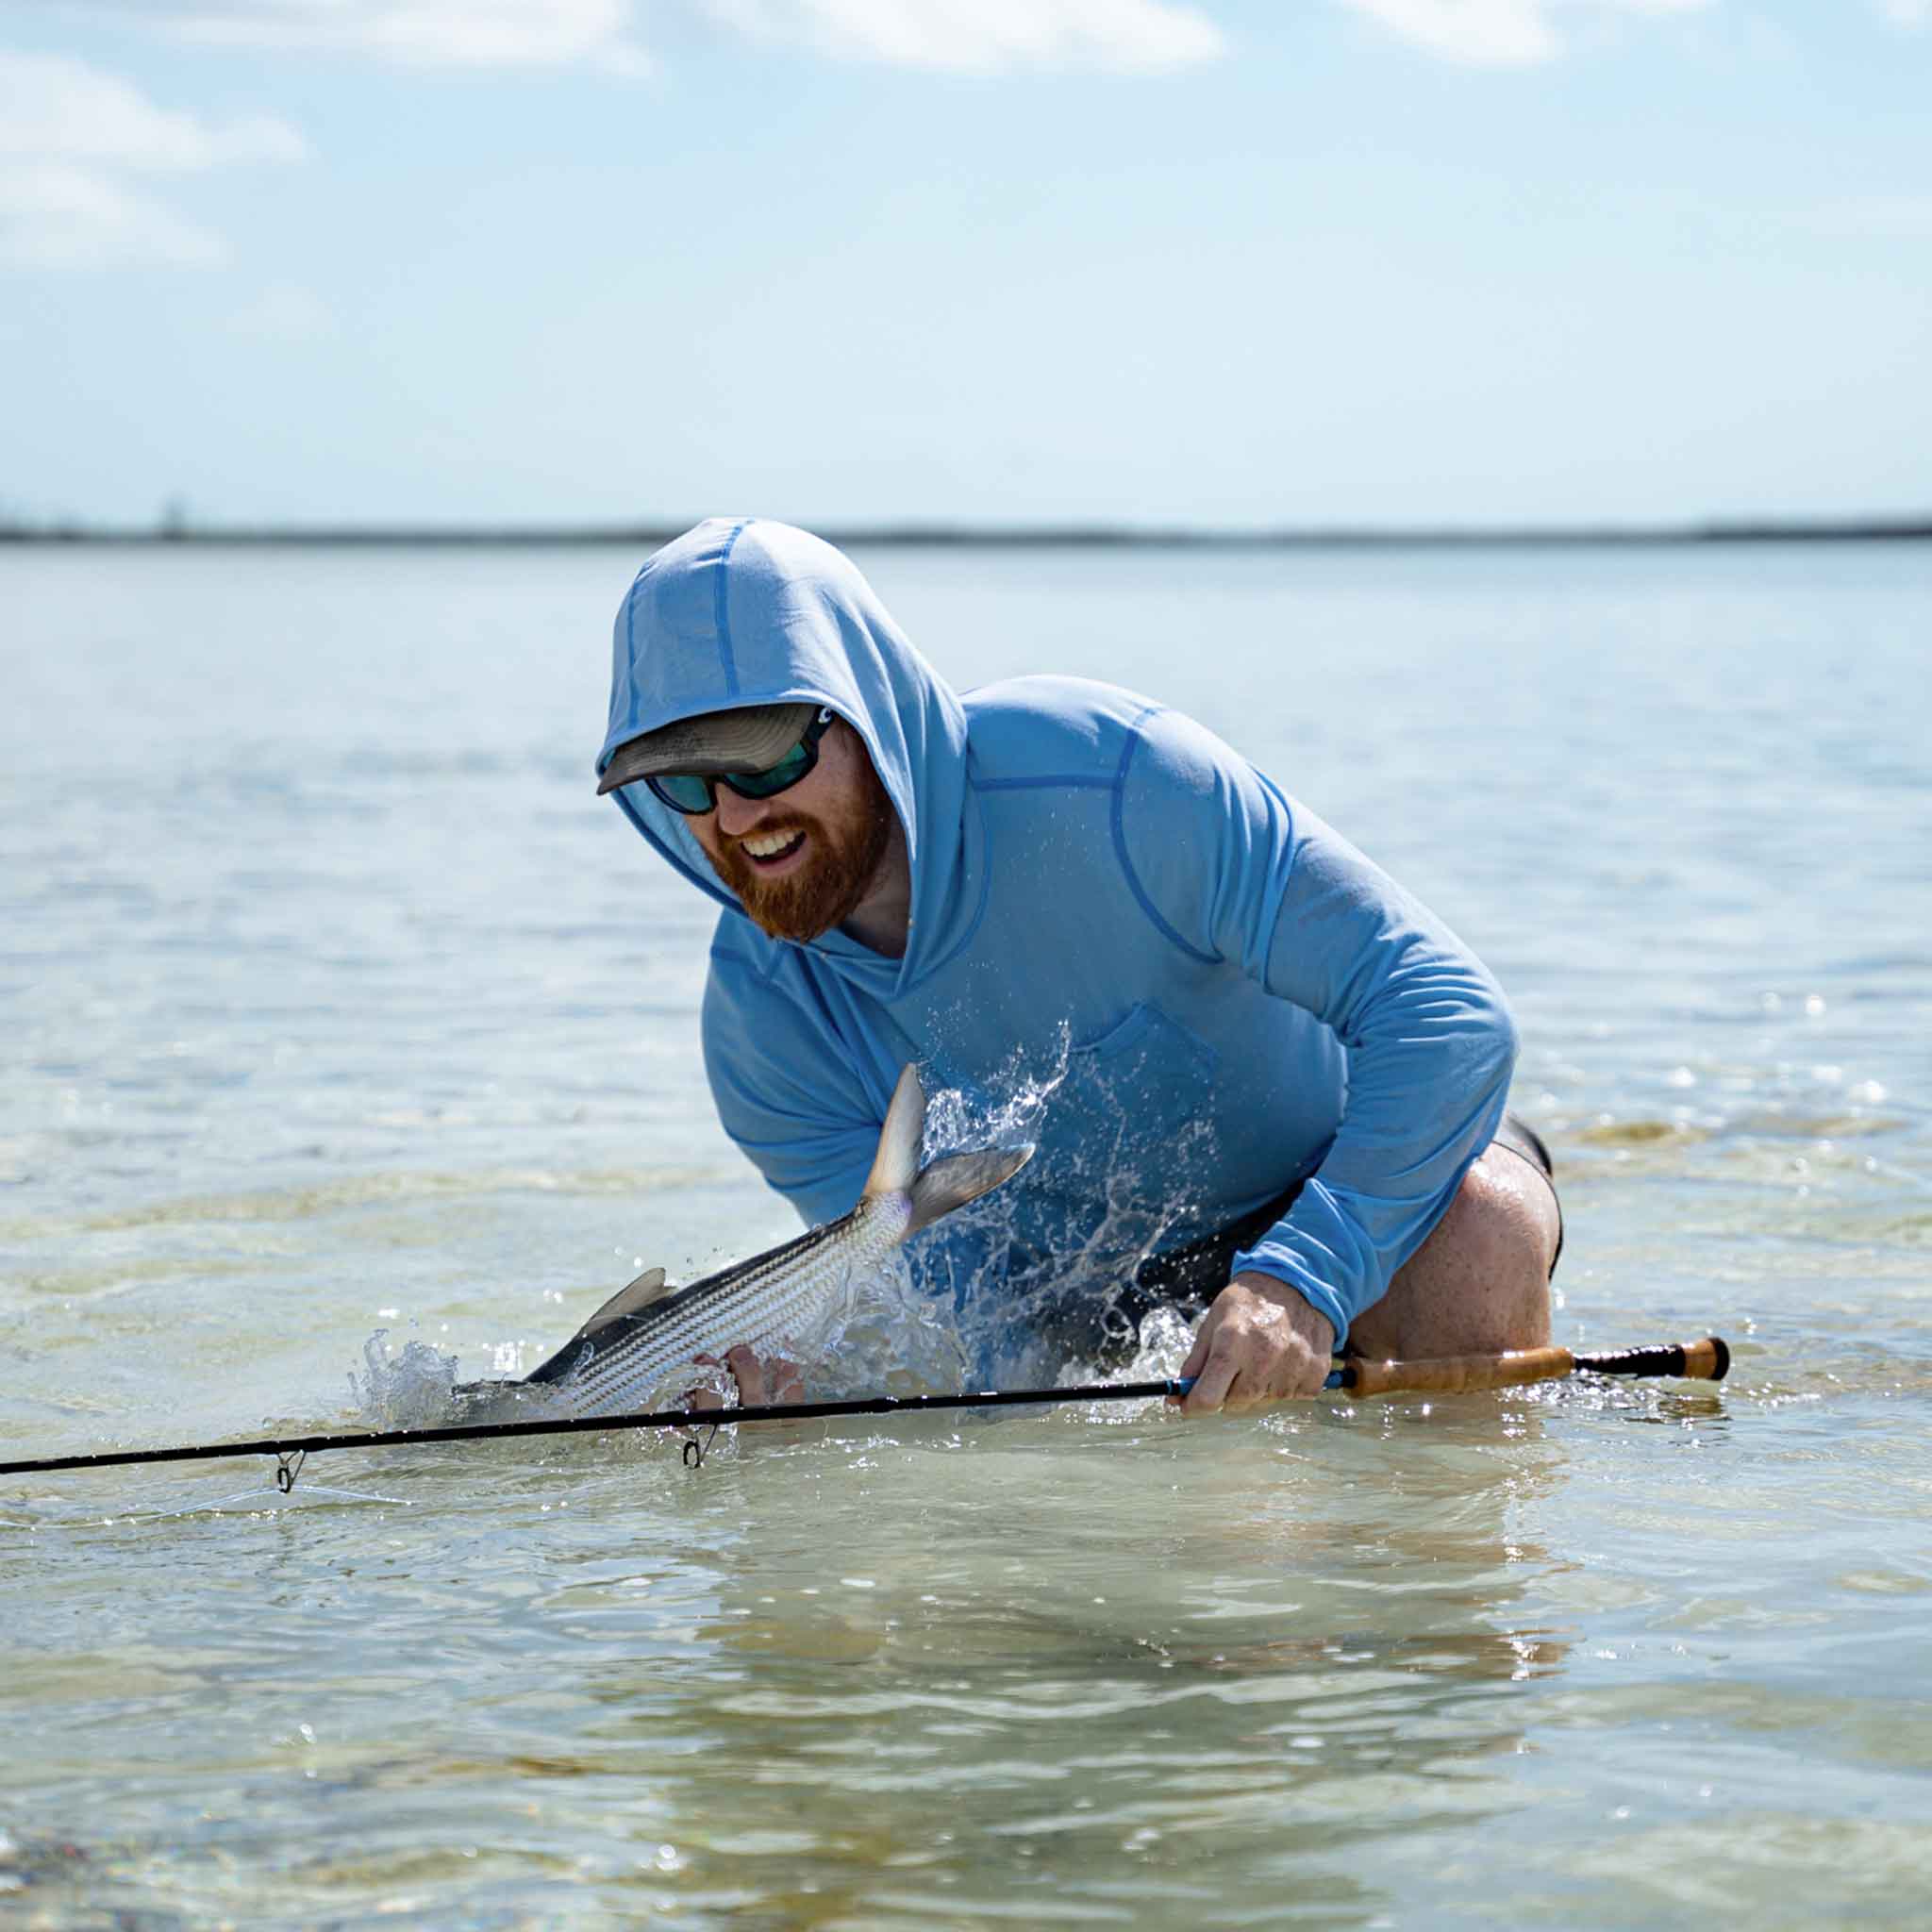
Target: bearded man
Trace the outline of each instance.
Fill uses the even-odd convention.
[[[707,1072],[725,1132],[808,1223],[842,1215],[859,1196],[899,1069],[910,1060],[989,1116],[1020,1091],[1034,1096],[1035,1161],[996,1210],[926,1234],[915,1275],[996,1358],[1016,1334],[1065,1357],[1119,1353],[1153,1307],[1207,1307],[1182,1374],[1197,1376],[1186,1411],[1247,1407],[1321,1390],[1337,1349],[1400,1357],[1483,1352],[1545,1343],[1561,1218],[1541,1142],[1505,1111],[1516,1036],[1500,990],[1461,941],[1354,848],[1208,730],[1146,698],[1085,679],[1030,675],[958,695],[903,637],[848,558],[780,523],[718,520],[702,524],[649,558],[620,608],[600,786],[682,875],[721,903],[701,1023]],[[740,1350],[730,1359],[748,1401],[765,1392],[761,1366]]]

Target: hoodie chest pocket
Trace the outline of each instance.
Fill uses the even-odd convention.
[[[1081,1116],[1081,1137],[1091,1150],[1110,1152],[1109,1173],[1124,1159],[1137,1171],[1180,1151],[1179,1144],[1208,1134],[1212,1124],[1220,1056],[1206,1041],[1151,1003],[1140,1002],[1097,1034],[1072,1046],[1063,1091],[1071,1110]]]

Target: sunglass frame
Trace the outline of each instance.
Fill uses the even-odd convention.
[[[716,786],[721,782],[740,797],[755,802],[776,796],[804,780],[817,765],[820,741],[835,717],[829,707],[822,707],[795,744],[776,762],[760,773],[709,774],[691,773],[675,773],[647,775],[644,782],[658,801],[684,816],[705,816],[716,809]],[[667,782],[680,780],[703,785],[705,803],[701,806],[684,804],[665,789]],[[796,770],[774,784],[764,783],[803,753],[803,760]]]

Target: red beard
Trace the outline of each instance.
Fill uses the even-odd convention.
[[[889,844],[891,807],[881,784],[868,764],[863,772],[863,790],[851,813],[836,824],[799,811],[761,821],[757,836],[804,831],[808,841],[806,863],[796,872],[776,880],[764,878],[735,839],[722,840],[722,850],[706,852],[720,880],[735,894],[747,915],[770,937],[804,943],[818,938],[850,918],[871,888]]]

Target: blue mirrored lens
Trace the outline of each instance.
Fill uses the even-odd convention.
[[[741,795],[754,800],[768,797],[788,788],[803,776],[812,761],[811,754],[805,742],[801,741],[774,765],[760,773],[729,774],[724,781]]]
[[[713,799],[710,783],[705,776],[690,774],[657,774],[650,782],[665,802],[689,814],[701,814],[712,809]]]

